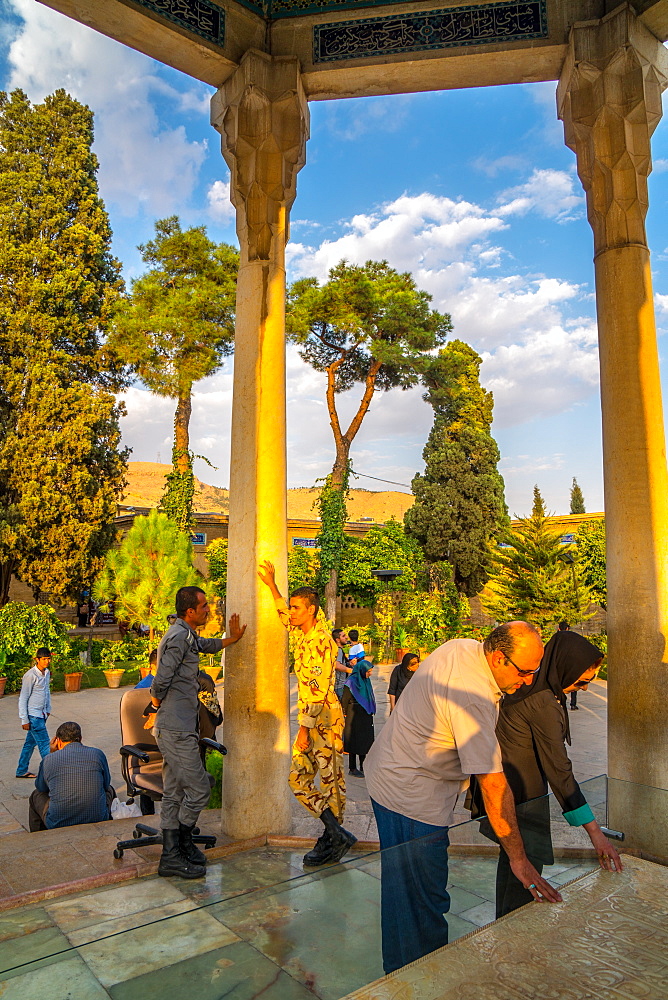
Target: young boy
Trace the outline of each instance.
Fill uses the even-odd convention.
[[[342,764],[344,719],[339,701],[334,692],[334,666],[338,650],[322,617],[318,617],[319,603],[316,591],[306,587],[294,591],[287,606],[276,586],[274,565],[267,561],[260,566],[259,577],[269,588],[274,598],[279,617],[292,636],[296,675],[298,682],[298,719],[300,726],[293,748],[289,783],[294,795],[304,807],[322,820],[325,829],[312,850],[305,855],[303,864],[315,866],[340,860],[357,839],[342,827],[345,804],[345,780]],[[315,776],[320,773],[320,788],[315,785]]]
[[[351,629],[348,634],[351,643],[348,654],[348,659],[351,666],[353,666],[360,660],[365,659],[365,652],[363,644],[359,642],[359,632],[355,629]]]
[[[18,708],[22,727],[27,732],[17,767],[16,778],[35,778],[36,774],[30,771],[29,766],[33,751],[37,747],[42,759],[50,753],[50,741],[46,727],[46,721],[51,711],[50,678],[51,651],[45,647],[40,647],[35,654],[34,664],[23,676]]]

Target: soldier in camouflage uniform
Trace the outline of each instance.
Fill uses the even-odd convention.
[[[291,594],[289,608],[276,587],[273,564],[265,561],[260,568],[259,576],[272,592],[279,617],[291,635],[298,686],[298,719],[300,728],[293,746],[289,783],[294,794],[304,807],[322,820],[325,828],[313,849],[304,857],[304,864],[318,865],[340,860],[357,839],[342,827],[345,804],[345,779],[342,764],[344,719],[340,703],[334,691],[335,672],[334,667],[338,650],[327,627],[315,589],[304,587]],[[314,783],[317,773],[320,777],[319,787]]]

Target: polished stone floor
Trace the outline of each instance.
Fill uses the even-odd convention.
[[[353,856],[344,863],[304,875],[300,853],[274,848],[258,849],[210,863],[205,882],[146,877],[0,914],[0,999],[5,1000],[177,1000],[191,996],[199,1000],[314,1000],[335,1000],[382,977],[380,950],[380,859],[377,853]],[[469,933],[493,920],[495,858],[453,856],[450,865],[451,912],[448,916],[451,941]],[[545,871],[554,884],[563,884],[592,870],[592,862],[567,859]]]

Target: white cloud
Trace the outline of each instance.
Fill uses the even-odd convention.
[[[230,183],[219,180],[217,180],[207,189],[207,200],[209,208],[209,212],[212,217],[223,222],[228,222],[234,220],[236,216],[235,209],[230,200]]]
[[[408,116],[412,95],[393,95],[391,96],[360,98],[328,102],[325,114],[327,132],[344,141],[354,141],[365,135],[383,132],[395,132],[404,126]]]
[[[668,314],[668,295],[664,294],[655,293],[654,299],[655,303],[655,307],[657,311]]]
[[[582,193],[575,190],[573,176],[567,172],[551,169],[535,169],[526,183],[503,191],[499,197],[501,204],[497,211],[502,217],[515,214],[523,215],[531,211],[548,218],[560,221],[570,221],[573,217],[573,211],[585,201]]]
[[[324,241],[316,248],[301,243],[289,245],[289,269],[293,276],[315,275],[323,281],[329,269],[344,258],[354,263],[385,257],[395,269],[412,271],[418,285],[432,294],[434,307],[452,314],[454,335],[472,344],[483,356],[482,380],[495,392],[495,426],[504,427],[567,410],[596,391],[598,376],[596,329],[592,320],[569,318],[573,305],[589,307],[588,290],[558,277],[518,274],[499,275],[498,265],[507,252],[496,243],[511,222],[477,204],[424,193],[416,196],[403,195],[372,213],[357,215],[342,227],[347,231],[338,239]],[[421,405],[418,399],[411,408],[413,418]],[[394,393],[392,403],[399,405],[400,395]],[[552,191],[561,189],[555,180]]]
[[[179,110],[203,111],[204,99],[202,87],[178,93],[156,74],[156,64],[146,57],[32,0],[11,0],[14,10],[24,21],[9,47],[8,62],[11,69],[7,89],[23,88],[32,100],[39,100],[61,86],[96,112],[95,148],[100,161],[99,182],[103,197],[127,215],[134,215],[140,210],[163,216],[181,208],[191,195],[207,151],[206,144],[189,141],[184,126],[170,128],[160,121],[153,99],[157,95],[168,96]]]

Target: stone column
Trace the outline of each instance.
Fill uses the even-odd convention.
[[[227,608],[249,626],[243,640],[226,651],[224,734],[229,753],[224,764],[222,831],[239,839],[273,832],[290,832],[290,794],[287,783],[290,745],[287,634],[278,619],[270,593],[257,577],[258,562],[267,558],[276,564],[278,586],[284,594],[287,588],[285,334],[285,254],[289,212],[295,197],[297,172],[304,163],[309,117],[297,59],[248,51],[235,73],[212,98],[212,124],[222,135],[222,151],[231,172],[231,198],[236,210],[241,254],[236,303],[236,331],[231,442],[229,542]]]
[[[594,233],[596,297],[599,332],[607,552],[609,662],[608,755],[609,791],[609,824],[627,833],[626,845],[652,855],[667,855],[668,781],[668,480],[650,262],[644,222],[648,206],[647,179],[651,169],[650,138],[661,117],[661,93],[668,83],[668,52],[625,4],[600,20],[576,24],[571,30],[570,45],[557,92],[559,117],[564,121],[566,144],[576,152],[578,172],[586,193],[588,217]]]

